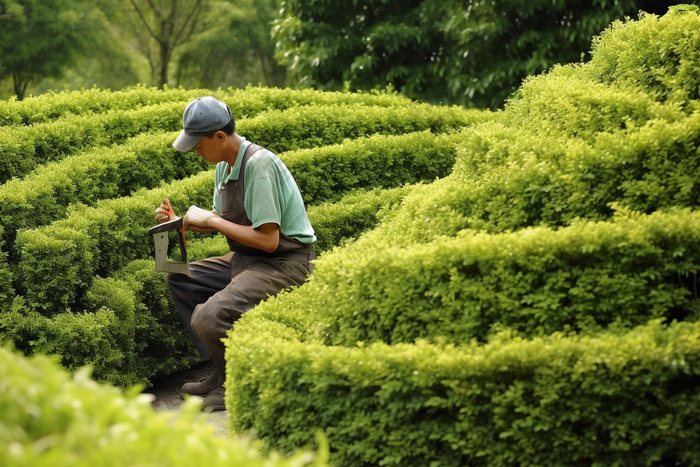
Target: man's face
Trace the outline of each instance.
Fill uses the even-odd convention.
[[[211,138],[203,135],[195,146],[195,149],[198,155],[207,161],[213,163],[217,163],[223,160],[223,145],[222,136],[218,134],[224,132],[217,132]]]

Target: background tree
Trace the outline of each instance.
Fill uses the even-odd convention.
[[[105,18],[101,11],[90,3],[79,0],[0,0],[0,80],[11,78],[14,93],[20,101],[24,98],[28,84],[42,79],[61,76],[65,71],[79,62],[82,57],[100,50],[116,50],[110,47]]]
[[[276,0],[226,0],[210,1],[210,6],[205,13],[197,18],[199,32],[193,35],[188,43],[184,44],[177,55],[177,67],[176,80],[178,84],[187,87],[213,88],[222,87],[244,87],[248,84],[260,84],[271,87],[280,87],[284,85],[285,77],[285,67],[278,65],[274,58],[275,43],[270,33],[272,23],[278,16]]]
[[[135,44],[141,54],[146,58],[151,70],[152,82],[161,87],[169,82],[169,68],[176,48],[180,45],[187,42],[197,29],[199,16],[208,8],[208,0],[123,0],[116,8],[106,5],[102,6],[114,12],[122,7],[118,14],[114,16],[119,27],[123,30],[128,30],[129,35],[135,39]]]
[[[589,50],[591,39],[614,20],[629,16],[636,17],[639,10],[662,15],[678,1],[658,0],[533,0],[526,2],[515,0],[285,0],[281,4],[281,18],[276,21],[274,31],[279,44],[277,57],[288,69],[289,85],[332,90],[349,85],[351,90],[381,88],[391,84],[407,96],[431,102],[455,103],[469,106],[499,108],[526,76],[542,72],[555,64],[579,61],[583,53]]]

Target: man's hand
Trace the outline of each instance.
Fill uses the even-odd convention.
[[[161,205],[155,210],[155,216],[156,224],[160,224],[169,221],[178,219],[178,216],[175,216],[172,208],[167,198],[164,198]]]
[[[208,223],[213,219],[217,217],[213,212],[205,210],[193,205],[188,210],[183,219],[183,224],[185,229],[189,230],[193,227],[204,230],[214,228]]]

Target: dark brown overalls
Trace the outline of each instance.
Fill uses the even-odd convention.
[[[192,337],[196,346],[204,356],[210,356],[218,371],[224,371],[225,366],[224,353],[225,347],[221,340],[241,315],[265,299],[289,287],[303,284],[313,268],[310,262],[316,256],[308,246],[297,240],[289,238],[280,231],[279,246],[273,254],[251,248],[227,238],[231,253],[225,256],[211,258],[190,263],[190,276],[168,273],[168,285],[176,308]],[[252,144],[245,151],[238,179],[230,181],[220,188],[222,218],[235,223],[248,226],[252,225],[244,207],[244,178],[246,165],[252,154],[262,148]]]

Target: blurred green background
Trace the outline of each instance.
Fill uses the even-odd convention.
[[[498,109],[526,76],[541,73],[555,64],[586,61],[591,39],[614,20],[628,16],[636,20],[640,11],[661,15],[678,2],[660,0],[372,0],[0,0],[0,99],[87,88],[118,90],[138,84],[196,89],[241,88],[249,84],[276,87],[312,88],[324,90],[366,90],[392,87],[410,98],[437,104],[456,104],[470,107]]]

